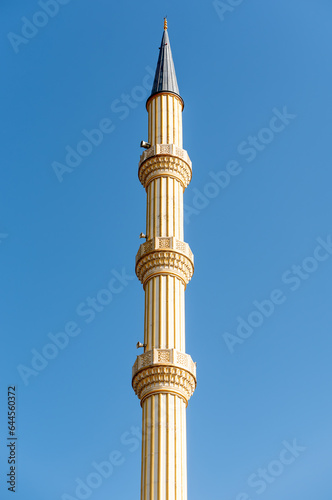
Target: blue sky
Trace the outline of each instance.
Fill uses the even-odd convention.
[[[1,289],[1,374],[0,435],[4,444],[7,437],[6,410],[7,386],[17,386],[17,500],[66,500],[79,497],[75,492],[78,477],[84,483],[103,460],[114,461],[110,475],[85,494],[93,500],[139,498],[141,407],[131,387],[131,368],[137,354],[135,343],[143,338],[143,289],[134,274],[134,260],[145,225],[145,193],[137,178],[140,140],[147,139],[147,116],[145,105],[157,60],[165,13],[168,17],[169,32],[180,91],[184,101],[184,146],[193,161],[193,179],[185,194],[185,238],[195,254],[195,273],[186,293],[186,349],[197,363],[198,387],[187,409],[189,500],[295,500],[330,500],[331,426],[331,284],[332,274],[331,121],[332,111],[331,26],[332,4],[327,0],[278,0],[208,2],[188,1],[113,3],[107,1],[59,0],[47,16],[36,0],[3,1],[0,15],[2,75],[0,86],[2,121],[1,217],[0,222]],[[2,444],[0,454],[0,498],[12,498],[3,480],[8,471],[8,448]],[[103,300],[93,310],[87,303],[97,297]],[[44,361],[38,357],[45,350],[51,359]],[[96,143],[86,147],[86,134]],[[112,296],[102,291],[113,286]],[[54,336],[62,347],[54,348]]]

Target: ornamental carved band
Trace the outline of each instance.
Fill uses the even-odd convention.
[[[172,349],[154,349],[137,357],[137,359],[133,367],[133,372],[132,385],[135,392],[141,401],[141,405],[148,396],[158,393],[170,393],[175,394],[182,398],[187,404],[196,387],[196,364],[188,354]]]
[[[185,190],[191,180],[192,172],[191,161],[186,151],[173,144],[157,144],[151,147],[142,154],[140,159],[138,175],[140,181],[146,189],[151,181],[158,177],[171,177],[177,179]]]
[[[173,237],[157,237],[149,240],[141,245],[136,257],[136,274],[144,287],[146,282],[154,276],[167,274],[175,276],[181,280],[186,287],[192,276],[194,271],[194,265],[193,254],[188,244]]]

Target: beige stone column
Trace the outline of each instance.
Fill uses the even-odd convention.
[[[140,247],[136,259],[136,272],[143,285],[145,292],[144,338],[145,352],[138,357],[133,368],[133,387],[141,402],[143,413],[142,471],[141,476],[141,500],[187,500],[186,412],[187,403],[196,386],[196,367],[189,355],[185,353],[185,289],[194,272],[193,255],[188,244],[183,241],[183,193],[191,179],[191,163],[187,152],[182,149],[182,103],[177,96],[158,94],[146,103],[149,114],[149,139],[151,147],[142,154],[139,165],[139,178],[147,193],[146,233],[147,239]]]
[[[179,96],[165,21],[162,45],[163,56],[159,56],[153,93],[147,102],[148,120],[148,140],[150,147],[141,154],[138,176],[147,194],[146,227],[146,241],[140,245],[136,258],[136,273],[143,286],[145,294],[144,333],[144,352],[137,357],[132,374],[132,384],[135,392],[140,399],[143,413],[142,434],[141,500],[187,500],[187,456],[186,433],[186,409],[188,402],[196,387],[196,365],[185,350],[185,289],[194,272],[193,255],[189,246],[184,240],[183,193],[191,180],[192,168],[190,159],[182,144],[182,121],[183,99]]]

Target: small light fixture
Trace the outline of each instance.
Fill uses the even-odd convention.
[[[142,140],[140,144],[140,147],[147,149],[151,147],[151,144]]]
[[[147,345],[140,342],[137,342],[136,347],[137,349],[142,348],[146,349],[145,348],[146,346]]]
[[[139,236],[140,239],[144,239],[145,238],[146,240],[147,236],[143,233],[141,232]]]

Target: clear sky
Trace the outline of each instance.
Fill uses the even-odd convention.
[[[193,179],[185,194],[185,238],[195,254],[195,274],[186,291],[186,349],[197,363],[198,387],[187,408],[189,500],[331,500],[331,361],[332,201],[331,192],[332,40],[330,0],[257,0],[130,2],[61,0],[46,2],[31,0],[1,1],[1,161],[0,231],[1,299],[0,498],[13,498],[5,483],[8,471],[7,386],[16,385],[17,409],[17,500],[139,499],[141,406],[131,387],[131,368],[138,353],[135,342],[143,340],[143,290],[134,273],[134,261],[145,227],[145,193],[137,178],[141,139],[147,140],[147,115],[144,104],[151,87],[166,13],[179,88],[184,101],[184,146],[193,161]],[[101,478],[97,471],[103,461],[113,462]]]

